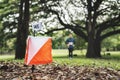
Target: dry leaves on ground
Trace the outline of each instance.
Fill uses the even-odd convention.
[[[120,80],[120,71],[115,70],[111,68],[94,67],[82,66],[76,66],[60,65],[55,63],[44,65],[36,65],[35,68],[34,72],[32,74],[31,67],[32,66],[27,66],[21,63],[6,62],[2,61],[0,63],[0,80]]]

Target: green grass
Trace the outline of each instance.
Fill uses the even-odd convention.
[[[14,55],[0,55],[0,61],[7,60],[13,60],[14,59]]]
[[[103,57],[100,59],[86,58],[85,55],[86,52],[83,50],[84,51],[75,50],[74,53],[75,54],[79,55],[72,58],[74,59],[69,59],[68,56],[68,51],[66,50],[53,50],[53,58],[56,63],[62,64],[65,65],[63,64],[72,66],[76,65],[79,66],[83,65],[81,66],[88,66],[103,67],[110,67],[116,69],[120,69],[119,66],[120,68],[120,52],[112,52],[112,51],[108,53],[111,53],[111,55],[110,56],[106,55],[105,55],[105,57],[103,53]],[[104,53],[106,54],[107,53],[109,52]]]
[[[15,58],[15,55],[11,55],[7,54],[9,55],[0,55],[0,61],[11,62],[17,62],[24,63],[24,60],[16,59],[18,60],[13,59]]]
[[[114,52],[110,51],[112,52],[107,52],[104,54],[109,53],[111,53],[110,57],[109,55],[104,55],[103,53],[103,57],[99,59],[87,58],[85,56],[85,50],[81,51],[77,50],[74,51],[74,54],[76,54],[79,56],[74,56],[73,59],[69,59],[68,56],[68,51],[66,49],[60,50],[57,49],[56,51],[55,48],[52,52],[53,57],[53,61],[58,64],[64,65],[75,66],[87,66],[102,67],[110,67],[115,69],[120,70],[120,51]],[[0,61],[4,60],[8,61],[9,59],[9,61],[24,62],[23,60],[14,60],[14,56],[12,55],[0,55]]]

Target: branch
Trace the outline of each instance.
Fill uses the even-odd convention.
[[[96,2],[94,4],[94,9],[95,11],[98,10],[99,7],[103,0],[96,0]]]
[[[86,41],[88,41],[87,35],[85,34],[83,30],[76,28],[72,30],[74,31],[74,33],[81,37]]]
[[[104,12],[109,12],[109,10],[107,10],[111,7],[107,6],[106,8],[102,8],[102,9],[97,11],[97,14],[102,15],[103,15]]]
[[[96,20],[99,14],[99,12],[97,12],[98,8],[99,8],[101,3],[102,3],[103,0],[96,0],[95,4],[94,2],[93,11],[94,11],[93,18],[93,24],[97,23],[96,22]]]
[[[87,7],[88,13],[90,16],[92,9],[93,11],[92,0],[87,0],[87,4],[88,2]]]
[[[101,38],[102,40],[108,37],[116,34],[120,34],[120,29],[115,31],[109,32],[101,36]]]
[[[59,21],[61,25],[66,26],[68,25],[64,23],[60,17],[57,11],[51,10],[53,9],[48,9],[48,12],[53,12],[51,13],[56,14]]]
[[[84,1],[86,0],[81,0],[82,4],[85,6],[87,6],[86,2]]]
[[[100,24],[95,28],[98,29],[99,34],[100,33],[104,30],[109,28],[110,27],[114,27],[120,25],[119,22],[120,24],[120,15],[116,18],[114,18],[104,22]]]
[[[56,28],[57,29],[53,29],[44,33],[47,34],[51,33],[55,31],[58,31],[66,29],[67,28],[58,28],[60,29]]]
[[[49,9],[48,11],[53,13],[53,14],[57,15],[58,19],[60,23],[60,24],[64,26],[64,28],[56,29],[54,29],[50,31],[46,32],[46,34],[51,33],[51,32],[65,29],[72,29],[70,30],[74,31],[74,33],[78,35],[83,38],[83,39],[87,41],[87,37],[85,33],[82,31],[86,30],[81,26],[77,25],[74,26],[69,24],[65,24],[60,17],[57,11],[56,11]]]
[[[44,11],[49,14],[50,13],[52,13],[56,15],[60,23],[60,24],[64,26],[64,28],[56,29],[54,29],[50,31],[46,32],[46,34],[56,31],[67,29],[71,29],[71,30],[75,32],[73,33],[75,33],[87,41],[87,37],[84,31],[86,29],[84,28],[83,27],[76,24],[75,26],[68,24],[64,23],[60,17],[59,12],[51,9],[50,7],[45,8],[48,9]]]

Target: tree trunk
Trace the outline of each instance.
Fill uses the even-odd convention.
[[[101,40],[98,38],[94,39],[90,34],[88,41],[88,46],[87,50],[86,57],[91,58],[100,58],[101,56],[101,52],[100,54],[101,50]]]
[[[21,32],[22,34],[22,29],[21,29],[23,25],[22,26],[23,22],[23,5],[24,1],[23,3],[24,0],[21,0],[20,2],[19,13],[18,26],[17,31],[17,35],[16,48],[15,59],[21,59],[22,58],[21,54],[25,52],[23,50],[22,47],[22,36]],[[23,51],[23,52],[22,53],[22,51]]]
[[[29,21],[29,0],[21,0],[20,5],[20,9],[19,13],[20,11],[19,15],[20,13],[19,17],[18,28],[17,35],[16,48],[15,59],[23,59],[25,55],[26,47],[26,40],[28,35]],[[24,7],[23,5],[24,3]]]
[[[100,44],[100,39],[99,41],[98,38],[100,37],[96,36],[95,25],[96,27],[96,21],[97,17],[96,12],[95,10],[93,15],[92,10],[93,12],[92,0],[87,0],[88,5],[87,3],[88,16],[86,20],[88,20],[86,22],[86,26],[88,37],[88,46],[87,50],[86,57],[91,58],[101,57],[100,56],[100,47],[101,49]],[[97,43],[97,39],[98,41]]]
[[[91,58],[92,58],[96,57],[94,45],[94,40],[93,35],[89,35],[88,38],[88,45],[87,50],[86,57]]]
[[[97,39],[96,37],[94,47],[95,49],[96,57],[99,57],[97,58],[101,57],[101,52],[100,54],[101,50],[101,41],[98,37]]]

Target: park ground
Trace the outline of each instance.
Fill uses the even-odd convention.
[[[79,51],[81,50],[74,50],[74,57],[71,59],[68,58],[68,53],[67,49],[56,49],[52,50],[53,59],[53,63],[45,65],[37,65],[36,68],[35,72],[31,75],[31,66],[27,66],[27,68],[24,64],[24,60],[14,60],[14,55],[0,55],[0,67],[2,72],[0,72],[0,79],[3,79],[3,77],[7,77],[5,79],[9,80],[9,79],[13,80],[17,79],[20,80],[24,79],[23,80],[43,80],[79,80],[119,80],[120,78],[120,51],[116,51],[102,52],[102,58],[97,59],[91,58],[86,58],[85,55],[86,50]],[[7,69],[7,70],[3,68],[7,67]],[[7,66],[6,65],[7,63]]]
[[[63,64],[71,66],[75,65],[78,66],[82,65],[87,66],[91,66],[102,67],[100,66],[105,67],[110,67],[116,69],[120,69],[120,51],[116,51],[102,52],[102,58],[86,58],[85,55],[86,51],[84,50],[80,51],[82,50],[74,50],[74,57],[71,59],[68,58],[68,53],[67,49],[54,49],[52,50],[53,62],[59,63],[57,64],[65,65]],[[6,60],[11,61],[20,62],[24,63],[24,60],[14,60],[14,55],[0,55],[0,61],[4,61],[2,60],[8,61]],[[108,54],[109,53],[111,54]]]

